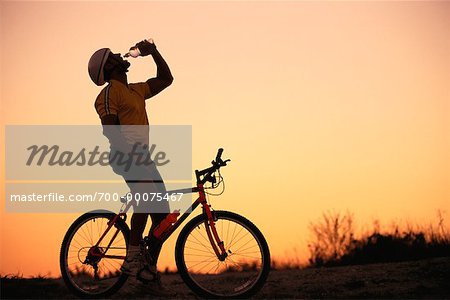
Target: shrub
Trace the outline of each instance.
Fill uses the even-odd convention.
[[[331,212],[324,213],[319,221],[315,223],[311,223],[310,228],[313,238],[308,246],[310,253],[309,264],[316,267],[321,266],[347,265],[412,260],[450,255],[450,235],[444,225],[444,219],[440,210],[438,213],[438,222],[437,226],[430,225],[427,229],[419,228],[414,230],[410,225],[406,231],[401,231],[398,225],[393,225],[390,231],[381,232],[378,225],[370,232],[355,239],[353,224],[353,216],[348,213],[341,215],[339,213]]]

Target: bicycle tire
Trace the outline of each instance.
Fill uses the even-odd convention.
[[[193,292],[202,297],[209,298],[217,298],[221,299],[226,298],[247,298],[252,296],[258,292],[263,286],[267,278],[270,271],[270,253],[268,245],[263,235],[257,227],[250,221],[244,217],[234,213],[226,211],[214,211],[215,220],[226,220],[234,222],[241,225],[252,234],[260,249],[262,257],[261,269],[257,279],[248,289],[233,294],[231,293],[223,294],[212,291],[206,287],[199,284],[193,279],[193,275],[188,270],[185,258],[186,242],[189,237],[195,228],[201,226],[205,221],[206,216],[203,214],[197,216],[187,223],[180,233],[176,243],[175,253],[176,263],[179,273],[182,278],[187,285]],[[224,241],[226,250],[232,252],[227,247],[226,241]]]
[[[99,210],[97,211],[89,212],[84,214],[74,221],[67,231],[61,244],[60,255],[60,269],[62,277],[66,285],[72,293],[81,298],[103,298],[111,295],[118,291],[126,281],[128,277],[128,275],[121,273],[119,276],[117,281],[108,289],[98,293],[91,293],[87,292],[78,286],[76,284],[72,279],[69,273],[68,262],[69,247],[76,232],[85,224],[90,220],[100,218],[110,220],[117,215],[112,212],[104,210]],[[123,235],[126,248],[128,245],[130,231],[127,224],[122,219],[118,218],[115,226]]]

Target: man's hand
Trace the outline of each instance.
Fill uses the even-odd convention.
[[[151,41],[149,42],[148,40],[144,40],[140,42],[135,45],[139,50],[141,54],[141,56],[145,56],[152,55],[156,52],[156,47],[152,39],[148,39]]]

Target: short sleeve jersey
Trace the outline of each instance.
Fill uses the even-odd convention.
[[[100,118],[110,114],[117,116],[121,125],[147,125],[149,124],[146,111],[146,105],[145,100],[151,97],[151,93],[148,84],[144,82],[138,83],[128,84],[128,87],[119,81],[114,80],[110,80],[109,84],[102,90],[96,99],[95,104],[95,108]]]

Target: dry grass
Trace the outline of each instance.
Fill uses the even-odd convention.
[[[382,230],[379,221],[375,221],[371,230],[367,230],[357,237],[354,226],[353,215],[348,212],[344,214],[333,212],[325,212],[320,220],[310,224],[311,238],[308,248],[310,253],[309,264],[314,267],[323,266],[345,265],[412,260],[450,255],[450,233],[447,229],[442,211],[437,211],[437,221],[426,226],[411,225],[409,222],[402,226],[394,222],[388,229]]]

